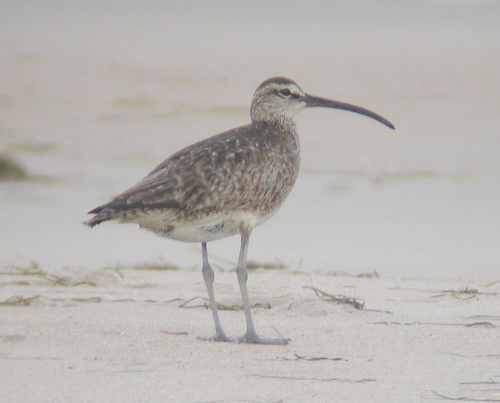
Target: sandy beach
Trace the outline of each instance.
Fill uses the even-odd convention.
[[[500,247],[500,7],[496,1],[334,2],[150,2],[108,0],[96,3],[80,0],[65,4],[5,2],[0,5],[0,151],[26,168],[27,180],[0,182],[0,402],[250,402],[254,403],[474,401],[500,401]],[[248,123],[250,102],[257,85],[271,76],[289,76],[308,93],[359,105],[381,114],[396,125],[395,132],[362,117],[342,111],[308,110],[296,116],[302,151],[301,175],[286,204],[269,222],[254,231],[250,245],[250,293],[257,329],[262,336],[290,338],[288,346],[262,346],[204,342],[198,338],[212,335],[213,327],[202,276],[200,246],[161,239],[132,226],[112,224],[90,229],[82,225],[86,212],[136,183],[164,159],[182,147],[225,130]],[[235,237],[209,244],[209,253],[216,272],[216,294],[223,324],[232,337],[244,333],[244,318],[234,269],[240,241]]]
[[[196,338],[212,336],[212,320],[201,276],[199,272],[138,270],[65,270],[53,275],[21,273],[1,277],[0,293],[2,320],[0,339],[2,377],[1,400],[7,402],[98,402],[120,401],[143,402],[413,402],[430,400],[497,401],[500,388],[498,329],[500,325],[499,283],[449,280],[445,281],[343,277],[312,275],[286,270],[258,270],[250,274],[250,289],[256,326],[263,336],[276,338],[278,334],[291,340],[288,346],[266,346],[206,342]],[[231,336],[244,334],[244,320],[235,273],[216,273],[216,287],[223,325]],[[322,291],[339,300],[318,297],[311,287]]]

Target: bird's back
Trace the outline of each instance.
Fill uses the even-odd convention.
[[[208,229],[216,239],[237,233],[239,221],[253,219],[256,226],[272,215],[282,204],[293,186],[298,174],[300,159],[299,141],[293,124],[281,126],[263,122],[255,122],[196,143],[179,151],[166,160],[135,186],[124,192],[110,202],[91,211],[95,216],[86,224],[93,226],[108,220],[137,223],[143,227],[172,238],[187,240],[200,241],[199,237],[184,239],[182,235],[174,235],[182,227],[202,227]]]

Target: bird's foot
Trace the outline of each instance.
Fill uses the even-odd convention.
[[[262,338],[258,336],[255,332],[247,332],[246,334],[236,340],[237,343],[259,344],[272,345],[287,345],[291,339],[286,339],[282,337],[274,339],[270,338]]]
[[[223,333],[217,332],[214,336],[210,337],[197,337],[198,339],[206,341],[223,342],[234,342],[234,339],[231,339],[228,337]]]
[[[244,335],[238,338],[231,338],[227,337],[224,333],[217,332],[214,336],[210,337],[196,337],[200,340],[215,342],[223,342],[242,343],[253,344],[276,345],[287,345],[290,341],[290,339],[286,339],[282,337],[274,339],[272,338],[262,338],[258,336],[255,332],[248,332]]]

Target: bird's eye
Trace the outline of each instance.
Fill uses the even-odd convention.
[[[279,94],[285,97],[289,97],[291,94],[290,90],[288,89],[283,89],[279,91]]]

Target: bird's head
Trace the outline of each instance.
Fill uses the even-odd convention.
[[[394,130],[394,126],[390,122],[379,115],[366,109],[353,105],[341,102],[318,97],[307,94],[293,81],[289,79],[281,77],[274,77],[263,82],[257,89],[253,98],[250,111],[251,117],[253,122],[285,123],[290,122],[294,114],[306,108],[313,107],[320,107],[345,110],[364,115],[376,120]]]

